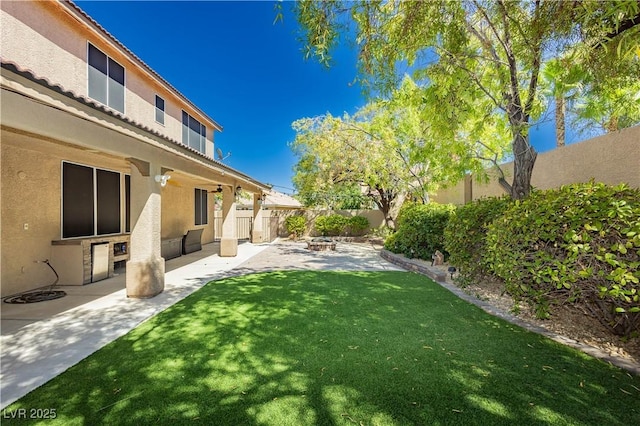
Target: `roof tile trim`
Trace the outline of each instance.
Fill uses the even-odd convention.
[[[224,128],[209,116],[172,85],[128,48],[110,33],[101,25],[77,5],[71,0],[63,0],[61,3],[68,6],[79,13],[95,26],[100,31],[111,40],[125,52],[138,62],[150,73],[178,95],[184,99],[187,103],[199,113],[214,124],[220,131]]]
[[[66,97],[109,115],[152,135],[179,146],[203,158],[217,166],[222,168],[229,172],[237,175],[248,181],[260,186],[267,187],[270,186],[259,182],[247,175],[203,154],[199,151],[166,136],[152,129],[132,120],[121,114],[103,105],[83,96],[75,94],[74,92],[64,89],[61,85],[52,83],[47,78],[36,76],[33,71],[22,68],[13,62],[5,60],[3,57],[0,64],[2,68],[21,76]]]

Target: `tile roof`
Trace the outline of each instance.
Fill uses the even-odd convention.
[[[61,3],[70,9],[76,11],[85,18],[98,30],[105,36],[115,43],[124,52],[140,64],[142,67],[156,78],[169,89],[174,92],[199,113],[209,121],[215,124],[219,131],[222,131],[223,127],[194,104],[184,95],[167,81],[159,74],[155,71],[141,59],[110,33],[101,25],[71,0],[62,0]]]
[[[269,186],[256,180],[245,174],[209,157],[202,153],[174,139],[168,137],[142,124],[130,119],[126,116],[91,99],[73,92],[64,88],[58,84],[50,82],[47,78],[35,75],[33,71],[21,67],[17,64],[2,58],[1,63],[1,68],[5,69],[66,97],[113,117],[154,136],[172,143],[205,159],[209,162],[225,171],[242,178],[258,186],[265,187]]]
[[[296,199],[288,195],[272,189],[263,192],[266,196],[262,206],[265,208],[301,209],[305,207]],[[253,205],[253,198],[251,197],[241,196],[238,202],[242,208],[251,208]]]

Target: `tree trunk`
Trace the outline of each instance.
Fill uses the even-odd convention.
[[[560,147],[565,145],[565,101],[563,95],[558,95],[555,99],[555,111],[556,133],[556,146]]]
[[[518,200],[526,198],[529,194],[531,190],[531,183],[532,171],[538,154],[530,143],[529,134],[529,117],[524,112],[523,108],[520,104],[518,96],[508,96],[509,102],[507,105],[507,111],[509,115],[509,121],[513,136],[513,140],[512,144],[514,159],[514,167],[513,182],[510,186],[503,178],[498,181],[507,191],[510,195],[512,199]]]
[[[609,119],[609,120],[605,122],[604,128],[608,133],[620,130],[618,121],[618,116],[614,115],[612,115]]]
[[[538,154],[530,143],[528,134],[524,135],[519,132],[514,137],[513,145],[514,159],[514,174],[510,194],[512,199],[523,199],[527,197],[531,190],[531,183],[532,171]]]
[[[395,224],[393,219],[390,214],[392,206],[393,201],[395,200],[396,196],[395,192],[391,190],[386,190],[382,188],[375,188],[378,193],[377,197],[372,192],[370,195],[384,216],[385,224],[389,229],[395,229]]]

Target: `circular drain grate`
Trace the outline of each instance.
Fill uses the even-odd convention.
[[[36,291],[24,293],[11,297],[4,299],[4,303],[17,304],[35,303],[39,302],[57,299],[65,296],[66,292],[59,290],[42,290],[40,291]]]

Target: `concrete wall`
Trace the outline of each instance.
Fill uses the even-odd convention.
[[[132,120],[174,140],[182,142],[182,109],[207,126],[207,141],[206,154],[213,159],[214,123],[191,106],[154,76],[141,67],[140,63],[117,47],[111,40],[97,32],[87,20],[76,12],[72,6],[65,6],[53,1],[0,1],[1,16],[2,59],[18,64],[21,68],[31,70],[37,76],[46,78],[51,83],[60,85],[66,90],[88,98],[88,67],[87,63],[88,41],[125,68],[125,115]],[[165,99],[165,124],[155,122],[155,94]]]
[[[547,189],[556,188],[567,184],[587,182],[593,180],[612,185],[625,183],[632,187],[640,188],[640,126],[626,129],[555,149],[538,155],[533,171],[532,184],[536,189]],[[461,182],[454,186],[440,191],[432,197],[435,202],[461,204],[484,197],[504,195],[504,191],[497,182],[497,175],[493,171],[491,181],[487,184],[472,181],[472,177],[467,177],[467,182]],[[509,183],[513,175],[513,162],[501,166]]]

